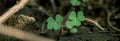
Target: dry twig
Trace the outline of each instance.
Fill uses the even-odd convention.
[[[108,15],[107,18],[107,23],[110,25],[108,26],[112,26],[110,27],[116,31],[119,31],[120,33],[120,28],[119,30],[116,26],[115,28],[110,21],[111,15],[120,9],[120,8],[118,8],[116,9],[111,12],[107,9],[104,10],[106,11]]]
[[[99,28],[104,31],[106,30],[99,24],[95,21],[91,19],[87,18],[86,17],[85,21],[90,22],[94,24]]]
[[[14,37],[20,39],[28,41],[55,41],[51,39],[50,39],[40,36],[35,35],[32,33],[25,32],[21,30],[10,27],[2,25],[1,23],[0,26],[0,33],[3,34]]]
[[[54,1],[55,0],[49,0],[51,1],[52,9],[54,13],[55,15],[57,11],[56,5]]]
[[[0,24],[4,22],[6,20],[11,16],[24,7],[29,1],[30,0],[20,0],[20,3],[19,3],[15,5],[6,12],[1,16],[0,17]]]

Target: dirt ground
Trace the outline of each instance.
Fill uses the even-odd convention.
[[[23,8],[21,9],[13,15],[3,23],[4,25],[14,27],[14,28],[22,30],[28,32],[34,33],[34,34],[42,36],[48,38],[53,39],[57,41],[120,41],[120,23],[119,25],[120,21],[120,0],[82,0],[82,2],[80,6],[73,7],[72,5],[71,7],[70,0],[30,0],[28,4]],[[91,20],[96,22],[97,23],[87,21],[83,21],[81,26],[77,27],[78,31],[78,32],[73,34],[66,30],[67,31],[61,31],[63,32],[51,30],[47,29],[47,22],[46,22],[48,17],[50,16],[55,17],[58,13],[64,17],[64,18],[68,17],[69,12],[70,12],[74,7],[76,12],[77,11],[79,10],[79,7],[84,11],[84,14],[85,18],[91,19]],[[13,6],[16,4],[17,4],[18,0],[17,1],[15,0],[0,0],[0,15],[1,15],[11,8]],[[0,33],[0,41],[25,41],[21,39],[19,39],[5,35],[4,35]],[[104,31],[99,28],[99,24],[102,28],[106,28],[105,29]],[[65,24],[64,22],[61,24]],[[98,25],[95,24],[98,23]]]

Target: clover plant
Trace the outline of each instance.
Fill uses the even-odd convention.
[[[71,5],[74,6],[79,6],[81,3],[81,1],[79,0],[70,0]]]
[[[68,26],[68,30],[69,28],[71,33],[76,33],[77,31],[77,29],[72,27],[76,26],[80,26],[81,25],[81,21],[84,21],[85,19],[84,14],[83,16],[83,11],[79,11],[76,13],[75,11],[71,11],[69,17],[68,17],[69,19],[66,23],[67,28]]]
[[[47,20],[47,28],[51,30],[54,29],[55,30],[59,30],[61,27],[61,22],[63,21],[63,17],[62,16],[58,14],[59,15],[56,15],[55,19],[51,17],[50,16]]]

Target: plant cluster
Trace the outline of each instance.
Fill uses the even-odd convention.
[[[70,31],[72,33],[77,33],[78,29],[77,31],[77,28],[74,28],[80,26],[82,21],[84,21],[85,20],[84,13],[83,11],[77,11],[79,12],[73,11],[71,11],[69,17],[68,15],[68,20],[66,22],[66,26]],[[62,25],[61,23],[63,20],[63,16],[62,16],[58,14],[57,14],[55,18],[55,20],[53,17],[49,17],[47,20],[47,27],[49,30],[53,30],[51,29],[55,30],[59,30],[62,26],[60,25]],[[79,0],[70,0],[71,5],[74,6],[79,6],[81,3],[81,1]]]

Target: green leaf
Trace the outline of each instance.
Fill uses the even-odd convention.
[[[51,17],[50,16],[47,20],[47,23],[52,23],[56,21]]]
[[[61,26],[62,25],[55,22],[47,24],[47,27],[50,31],[52,29],[56,30],[60,29]]]
[[[53,24],[47,24],[47,28],[50,30],[52,30],[54,28]]]
[[[78,1],[74,0],[70,0],[71,5],[75,6],[76,2]]]
[[[57,23],[55,22],[51,22],[53,23],[48,23],[47,26],[47,28],[51,30],[52,29],[53,29],[57,27]]]
[[[47,24],[48,22],[47,27],[47,28],[51,30],[52,29],[55,27],[53,25],[55,24],[55,20],[51,17],[50,16],[47,20]]]
[[[75,26],[80,26],[81,24],[81,22],[76,19],[72,22],[74,25]]]
[[[55,25],[51,25],[54,26],[54,30],[59,30],[61,26],[61,24],[57,23],[53,24]]]
[[[70,0],[71,5],[74,6],[79,6],[80,4],[80,0]]]
[[[79,6],[81,3],[82,2],[78,2],[77,1],[76,6]]]
[[[57,14],[55,18],[56,20],[56,22],[61,23],[63,21],[63,17],[61,15]]]
[[[51,30],[52,29],[56,30],[60,29],[61,25],[61,24],[56,22],[52,17],[49,17],[47,20],[47,24],[48,22],[47,27],[47,28]]]
[[[73,26],[72,21],[67,21],[66,24],[67,28],[71,29]]]
[[[75,11],[71,11],[69,17],[70,20],[72,20],[76,19],[76,12]]]
[[[77,19],[80,21],[84,21],[85,19],[84,15],[82,14],[84,14],[83,11],[79,11],[77,14]]]
[[[69,30],[71,31],[69,32],[73,33],[77,33],[78,32],[77,28],[73,28]]]

